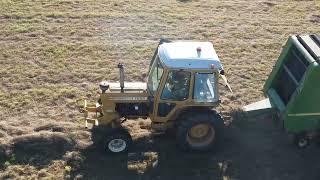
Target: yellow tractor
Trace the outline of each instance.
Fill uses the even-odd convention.
[[[161,39],[152,59],[149,68],[147,82],[124,82],[124,65],[119,63],[120,79],[120,83],[111,83],[104,81],[99,84],[100,88],[100,96],[95,105],[88,105],[86,99],[80,110],[84,115],[86,126],[88,128],[88,123],[92,123],[92,140],[106,152],[119,153],[128,151],[128,149],[132,144],[132,140],[128,130],[121,125],[126,119],[147,118],[151,119],[152,123],[151,127],[154,132],[164,132],[169,129],[174,129],[176,133],[176,139],[178,146],[185,150],[203,151],[213,149],[221,137],[224,126],[224,121],[220,114],[213,109],[220,103],[219,94],[219,77],[222,77],[226,86],[231,89],[224,75],[223,67],[213,47],[212,43],[208,42],[196,42],[182,41],[172,42],[165,39]]]

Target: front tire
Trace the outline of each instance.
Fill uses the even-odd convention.
[[[189,113],[180,119],[177,129],[177,143],[182,150],[201,151],[214,150],[221,138],[224,126],[224,122],[221,116],[214,112],[208,111],[204,111],[206,112]]]
[[[111,153],[123,153],[128,152],[128,150],[132,143],[132,139],[130,135],[127,131],[121,130],[123,131],[118,131],[113,133],[106,137],[106,138],[103,143],[103,145],[106,150],[106,152]]]
[[[103,130],[99,128],[99,135],[96,135],[97,138],[95,138],[95,143],[102,152],[119,154],[122,153],[128,152],[128,151],[132,144],[132,138],[128,131],[126,129],[122,128],[102,128],[105,130]]]

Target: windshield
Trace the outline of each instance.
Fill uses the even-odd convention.
[[[215,91],[216,93],[215,86],[215,78],[214,74],[210,73],[196,73],[195,76],[195,82],[194,93],[193,97],[196,102],[213,102],[216,100],[216,96]]]
[[[159,57],[157,57],[152,66],[152,68],[149,75],[148,82],[148,89],[150,93],[151,97],[152,95],[153,97],[156,92],[160,83],[161,78],[163,73],[163,68],[160,63],[159,61]]]

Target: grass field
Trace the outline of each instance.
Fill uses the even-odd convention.
[[[258,0],[229,0],[225,1],[211,0],[164,0],[152,1],[130,0],[0,0],[0,160],[1,164],[0,179],[82,179],[224,179],[266,180],[286,179],[290,180],[309,179],[320,179],[320,163],[319,147],[311,146],[302,150],[295,149],[288,141],[285,133],[272,123],[270,119],[249,120],[236,116],[232,116],[232,111],[263,98],[261,89],[288,36],[294,34],[320,33],[320,0],[284,0],[280,1]],[[104,155],[91,146],[90,132],[85,129],[80,115],[75,108],[75,100],[83,96],[96,97],[97,85],[101,80],[118,80],[117,64],[122,61],[126,66],[127,81],[142,81],[147,72],[150,59],[160,37],[165,37],[175,40],[200,40],[213,42],[235,93],[222,92],[222,104],[219,109],[225,117],[231,117],[235,123],[228,127],[224,143],[216,153],[194,154],[178,152],[171,136],[151,137],[149,130],[150,121],[146,120],[131,121],[126,124],[131,127],[136,144],[134,157],[121,156],[117,157]]]

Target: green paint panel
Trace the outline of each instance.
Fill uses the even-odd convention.
[[[284,126],[287,131],[296,133],[320,129],[320,68],[319,64],[320,58],[320,42],[318,41],[319,36],[312,35],[308,36],[291,36],[288,40],[269,77],[265,83],[264,90],[265,95],[269,97],[270,101],[275,109],[279,112],[284,122]]]

